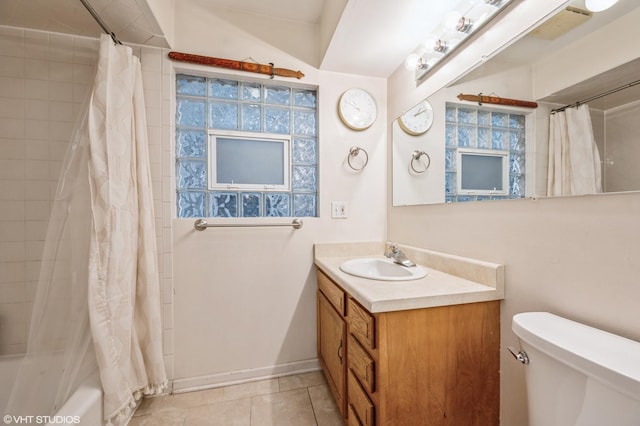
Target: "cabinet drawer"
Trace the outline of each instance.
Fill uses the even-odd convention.
[[[362,385],[370,394],[374,392],[374,388],[375,366],[374,361],[371,357],[353,336],[349,336],[348,354],[347,358],[348,362],[348,367],[351,371],[358,379]]]
[[[318,287],[321,292],[325,295],[331,304],[340,313],[343,317],[345,313],[345,292],[325,275],[325,274],[318,270]]]
[[[361,343],[368,345],[371,349],[375,348],[375,318],[351,299],[348,300],[348,319],[351,333],[360,339]]]
[[[353,374],[349,372],[348,377],[348,404],[350,411],[350,415],[355,413],[360,423],[364,426],[374,426],[375,424],[374,418],[375,410],[374,405],[368,397],[364,389],[362,388]]]

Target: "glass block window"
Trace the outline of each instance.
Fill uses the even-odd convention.
[[[280,83],[267,84],[221,78],[209,78],[191,75],[177,74],[176,79],[176,161],[177,207],[178,217],[257,217],[278,216],[317,217],[318,181],[318,122],[317,91],[312,89],[288,87]],[[287,183],[283,185],[244,185],[212,186],[211,165],[211,136],[220,134],[230,136],[226,143],[236,140],[250,148],[248,141],[269,138],[288,141],[285,158]],[[212,170],[220,170],[219,165]]]
[[[525,116],[520,114],[463,106],[452,104],[446,104],[446,128],[445,139],[446,145],[445,164],[446,168],[445,191],[446,202],[460,202],[525,197]],[[480,193],[474,194],[467,191],[459,193],[459,175],[461,171],[459,161],[461,152],[474,150],[490,154],[495,151],[496,155],[506,155],[508,159],[508,195]]]

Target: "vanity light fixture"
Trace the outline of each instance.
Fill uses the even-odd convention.
[[[463,3],[467,6],[464,10],[453,10],[447,13],[440,25],[432,31],[423,44],[414,50],[405,61],[405,67],[415,73],[415,79],[420,80],[438,63],[453,52],[464,40],[481,28],[514,0],[472,0]]]
[[[585,5],[588,10],[592,12],[598,12],[603,11],[611,7],[616,4],[618,0],[586,0]]]

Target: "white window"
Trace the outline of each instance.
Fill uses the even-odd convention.
[[[457,193],[465,195],[509,195],[509,152],[505,151],[465,148],[457,148],[457,162],[458,166],[457,181]]]
[[[291,138],[287,135],[262,134],[235,132],[231,133],[221,132],[209,132],[209,189],[215,190],[225,189],[273,191],[287,191],[291,190],[290,181],[290,160]]]

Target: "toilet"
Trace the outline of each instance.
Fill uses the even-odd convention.
[[[509,347],[513,355],[524,364],[529,412],[529,426],[640,426],[640,342],[635,341],[545,312],[528,312],[513,315],[512,329],[519,338],[521,349],[520,353]]]

